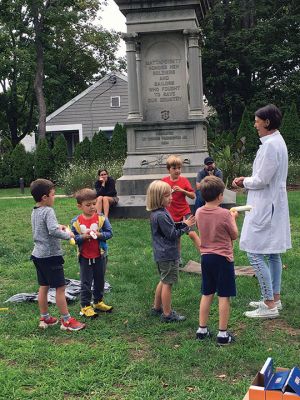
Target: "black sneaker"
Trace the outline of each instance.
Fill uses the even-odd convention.
[[[171,322],[180,322],[185,320],[187,318],[184,316],[180,315],[175,312],[177,311],[172,311],[170,315],[166,316],[162,313],[160,317],[162,322],[170,323]]]
[[[234,336],[230,333],[228,331],[228,336],[224,337],[221,337],[217,336],[217,344],[220,346],[232,344],[232,343],[236,341],[235,340]]]
[[[209,330],[208,329],[206,333],[204,333],[196,332],[196,339],[199,340],[203,340],[207,338],[211,338],[212,336]]]
[[[157,309],[154,307],[152,308],[151,309],[151,315],[154,316],[161,316],[161,315],[163,311],[161,308]]]

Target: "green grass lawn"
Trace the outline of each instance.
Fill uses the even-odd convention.
[[[293,240],[293,249],[283,255],[283,262],[287,267],[283,272],[282,298],[284,309],[277,320],[258,321],[246,319],[243,315],[249,301],[259,299],[259,290],[256,277],[237,277],[238,296],[232,301],[230,329],[236,336],[237,341],[234,345],[223,348],[216,347],[215,340],[198,343],[195,339],[195,332],[197,328],[200,281],[199,275],[181,274],[179,283],[173,290],[173,308],[187,315],[187,320],[179,324],[163,324],[156,318],[149,315],[158,278],[152,255],[149,220],[111,220],[115,236],[109,241],[110,251],[107,278],[113,289],[106,297],[106,303],[114,305],[114,313],[87,322],[87,329],[72,334],[63,332],[56,326],[43,331],[38,330],[38,309],[35,303],[8,304],[9,312],[0,311],[0,399],[66,399],[71,400],[83,399],[154,400],[159,399],[242,400],[254,376],[268,356],[274,357],[275,366],[290,367],[300,364],[300,279],[300,192],[289,192],[289,199]],[[32,248],[30,218],[33,199],[0,200],[0,208],[2,218],[0,244],[0,307],[8,307],[3,301],[16,293],[37,291],[35,271],[29,259]],[[69,198],[57,198],[54,205],[60,223],[68,224],[77,211],[74,200]],[[75,248],[64,242],[66,277],[79,279]],[[198,261],[198,256],[188,237],[183,236],[183,257],[185,262],[191,259]],[[209,326],[217,334],[218,312],[216,302],[214,303]],[[248,265],[247,259],[235,243],[235,265]],[[72,315],[78,316],[80,305],[78,301],[69,305]],[[57,308],[50,306],[52,314],[58,317]],[[240,196],[239,203],[245,203],[244,197]],[[243,215],[237,220],[241,227]],[[5,197],[1,190],[0,197]]]

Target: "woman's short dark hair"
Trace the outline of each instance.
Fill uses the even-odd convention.
[[[269,119],[269,125],[265,128],[268,130],[278,129],[280,126],[282,119],[282,114],[280,110],[274,105],[270,104],[266,106],[259,109],[255,112],[255,116],[265,121]]]

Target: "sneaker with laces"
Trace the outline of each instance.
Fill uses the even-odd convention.
[[[85,328],[85,324],[78,321],[75,318],[71,317],[66,321],[65,322],[62,318],[61,320],[61,324],[60,329],[66,331],[77,331],[81,330]]]
[[[88,306],[84,306],[86,307],[81,308],[80,315],[88,318],[94,318],[98,317],[98,315],[93,308],[94,307]]]
[[[154,316],[160,316],[163,312],[162,308],[157,309],[154,307],[152,307],[151,310],[151,315]]]
[[[234,337],[231,333],[227,332],[227,336],[225,337],[223,337],[217,336],[217,345],[222,346],[228,345],[233,343],[234,341],[235,343],[235,339]]]
[[[251,301],[249,304],[250,307],[254,308],[258,308],[263,301],[262,300],[260,301]],[[278,310],[282,310],[283,308],[281,301],[282,300],[279,300],[274,302],[276,307],[277,307]]]
[[[47,329],[49,327],[47,326],[52,326],[57,324],[58,323],[58,319],[54,317],[50,316],[47,319],[43,317],[40,318],[39,327],[39,328],[43,329]]]
[[[99,302],[93,305],[94,309],[97,311],[108,313],[112,312],[113,308],[113,306],[107,305],[103,302],[105,301],[99,301]]]
[[[171,314],[166,316],[162,313],[160,317],[162,323],[163,322],[169,323],[174,322],[180,322],[185,320],[186,318],[185,316],[177,314],[176,311],[171,311]]]
[[[245,312],[244,315],[249,318],[275,318],[279,316],[278,308],[276,307],[270,309],[263,301],[256,310],[250,311]]]
[[[196,334],[196,339],[199,340],[203,340],[207,338],[210,338],[208,339],[212,338],[211,332],[207,329],[207,332],[206,333],[202,333],[197,331]]]

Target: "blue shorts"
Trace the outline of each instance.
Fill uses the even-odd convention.
[[[217,293],[218,297],[229,297],[236,296],[236,287],[235,280],[234,263],[229,261],[223,256],[215,254],[206,254],[201,256],[202,284],[201,291],[203,295],[209,295]]]

